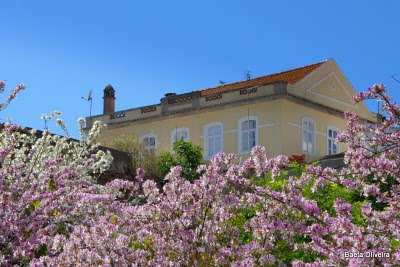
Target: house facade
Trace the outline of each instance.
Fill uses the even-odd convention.
[[[177,95],[173,93],[166,94],[158,104],[119,111],[115,111],[115,91],[110,84],[104,90],[104,113],[87,119],[87,125],[98,119],[109,126],[101,135],[98,141],[106,146],[121,135],[134,135],[150,150],[154,149],[159,153],[172,151],[172,144],[175,140],[183,138],[204,148],[204,159],[208,160],[219,151],[247,156],[254,145],[265,146],[269,156],[300,154],[305,154],[307,161],[317,160],[325,156],[340,153],[346,149],[343,144],[336,144],[333,139],[344,130],[346,122],[343,115],[343,111],[350,110],[360,115],[361,119],[367,122],[376,122],[378,118],[377,114],[370,112],[363,103],[353,104],[350,99],[356,92],[334,60],[330,59],[325,61],[278,73],[238,82]]]

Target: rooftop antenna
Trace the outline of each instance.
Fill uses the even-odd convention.
[[[251,78],[251,72],[248,70],[246,73],[246,80],[250,80]]]
[[[80,98],[83,99],[89,102],[90,102],[90,115],[89,117],[91,121],[92,111],[92,90],[90,90],[88,94],[87,98],[83,97]]]

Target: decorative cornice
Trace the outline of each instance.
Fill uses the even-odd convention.
[[[168,104],[182,103],[185,102],[192,100],[192,96],[190,95],[188,96],[177,97],[169,99],[168,100]]]
[[[240,91],[240,95],[247,94],[256,93],[257,91],[257,87],[253,87],[251,88],[245,89],[241,89]]]
[[[109,128],[118,128],[123,127],[127,124],[138,122],[143,122],[164,119],[168,117],[179,115],[183,116],[190,115],[207,110],[220,109],[227,106],[239,106],[244,103],[253,104],[253,103],[269,101],[284,99],[298,104],[307,106],[314,109],[342,118],[344,117],[343,111],[312,101],[302,97],[297,96],[286,92],[254,97],[247,99],[241,99],[224,103],[220,103],[204,107],[190,108],[159,114],[143,118],[138,118],[129,120],[119,121],[108,123]],[[368,122],[373,123],[373,122],[368,120]]]
[[[110,114],[110,119],[122,118],[125,117],[125,112],[121,111],[117,112],[116,112],[112,114]]]
[[[157,110],[156,106],[151,106],[147,107],[141,108],[141,114],[146,113],[148,113],[153,112]]]
[[[200,112],[216,110],[269,101],[283,99],[335,116],[342,118],[344,117],[344,111],[313,101],[297,95],[293,94],[287,92],[287,83],[278,82],[276,83],[270,83],[265,85],[273,85],[274,93],[266,95],[262,95],[249,97],[249,94],[256,93],[258,87],[242,88],[230,91],[239,91],[239,95],[247,95],[247,97],[242,97],[238,99],[227,102],[213,104],[213,105],[200,106],[199,99],[199,92],[188,93],[180,96],[166,97],[161,100],[161,113],[141,118],[137,118],[126,120],[121,120],[107,123],[110,128],[117,128],[124,127],[133,123],[143,123],[170,118],[179,117],[196,114]],[[176,110],[168,110],[168,106],[180,105],[184,102],[192,101],[196,100],[195,104],[192,103],[192,106]],[[229,93],[226,91],[204,96],[206,101],[213,101],[222,98],[222,94]],[[155,106],[141,107],[141,113],[146,113],[155,111]],[[373,123],[373,122],[368,120],[368,122]]]
[[[214,94],[205,96],[205,100],[208,101],[212,101],[217,100],[222,98],[222,93],[218,93]]]

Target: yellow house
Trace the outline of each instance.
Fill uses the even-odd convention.
[[[300,154],[305,154],[307,161],[317,160],[324,156],[339,153],[347,148],[332,141],[345,127],[346,121],[343,116],[343,111],[350,110],[360,115],[362,119],[368,122],[374,122],[378,120],[377,114],[370,112],[363,103],[354,105],[350,99],[356,92],[333,59],[325,61],[278,73],[178,95],[173,93],[166,94],[158,104],[119,111],[115,112],[115,91],[110,84],[104,90],[104,114],[91,117],[91,121],[99,120],[108,125],[108,129],[103,132],[98,141],[104,145],[110,144],[111,141],[121,135],[132,135],[139,138],[149,150],[154,148],[160,153],[172,150],[172,143],[176,140],[182,138],[204,148],[204,159],[208,159],[220,151],[247,156],[254,145],[266,146],[269,156]]]

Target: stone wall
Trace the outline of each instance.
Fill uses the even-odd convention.
[[[344,152],[334,155],[326,156],[320,160],[318,161],[318,165],[319,165],[323,168],[330,167],[338,170],[345,166],[344,161]]]
[[[104,184],[114,179],[134,180],[135,175],[135,170],[132,170],[131,165],[131,155],[128,153],[110,148],[108,147],[100,146],[99,149],[105,152],[109,150],[114,159],[109,169],[104,173],[100,176],[98,180],[100,184]]]

